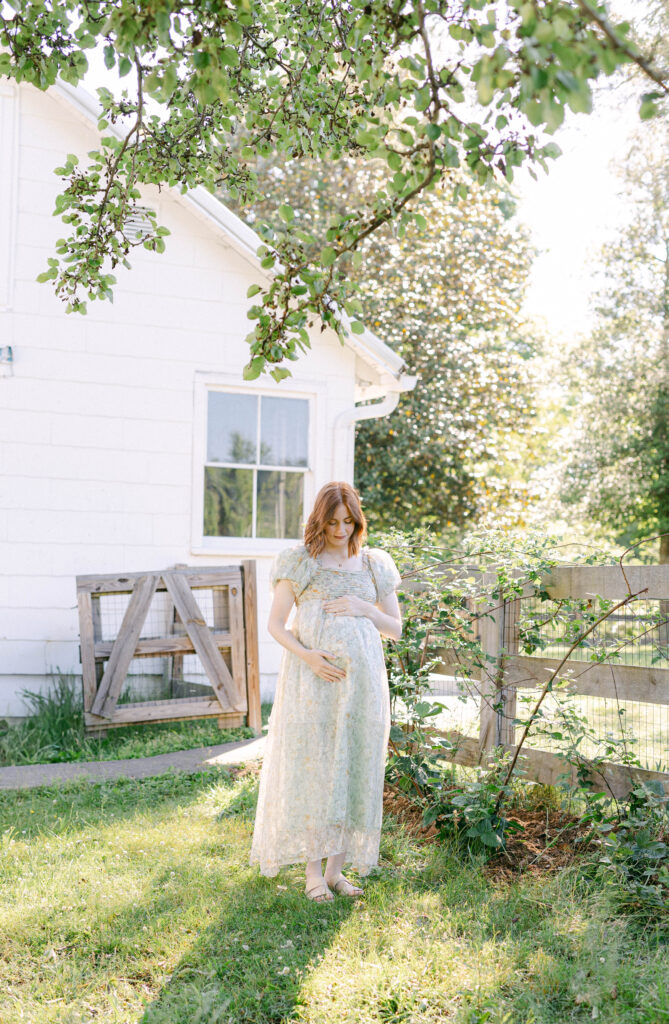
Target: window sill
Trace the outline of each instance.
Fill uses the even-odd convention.
[[[207,556],[228,556],[238,558],[272,557],[282,549],[300,544],[303,538],[208,538],[200,542],[191,544],[190,553],[194,555]]]

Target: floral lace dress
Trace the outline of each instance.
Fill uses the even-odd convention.
[[[375,604],[397,588],[401,578],[391,556],[379,549],[362,549],[362,569],[355,571],[326,568],[301,545],[279,552],[270,571],[272,588],[280,578],[289,580],[295,593],[296,610],[291,630],[306,648],[329,651],[347,676],[339,682],[328,682],[318,677],[300,657],[284,648],[271,717],[261,777],[250,862],[259,864],[262,875],[275,876],[282,865],[313,860],[342,852],[363,876],[377,863],[380,838],[384,768],[390,721],[389,695],[381,635],[368,617],[325,613],[323,602],[345,595],[354,595]]]

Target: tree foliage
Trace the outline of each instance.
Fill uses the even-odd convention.
[[[562,492],[564,500],[580,507],[582,514],[593,518],[623,542],[631,544],[669,530],[669,124],[659,120],[651,137],[637,136],[623,171],[623,181],[633,214],[625,228],[602,252],[602,270],[607,281],[598,299],[596,328],[578,355],[576,366],[580,382],[577,442],[563,479]],[[661,538],[660,559],[669,562],[669,537]]]
[[[428,194],[422,207],[424,221],[398,234],[387,224],[362,243],[359,253],[342,261],[342,270],[359,289],[360,314],[366,325],[405,359],[409,372],[419,376],[415,389],[401,396],[397,411],[385,418],[359,422],[356,435],[356,482],[365,495],[366,513],[373,528],[434,522],[441,527],[458,527],[478,517],[481,508],[493,499],[497,517],[516,516],[522,496],[513,493],[501,471],[514,456],[514,434],[530,424],[532,404],[528,365],[534,347],[519,312],[531,256],[526,234],[514,217],[514,202],[505,187],[471,185],[466,199],[453,200],[454,187],[463,172],[452,171],[448,181]],[[256,169],[262,195],[245,214],[256,227],[259,219],[276,221],[287,204],[293,212],[293,229],[322,238],[331,219],[383,186],[383,166],[378,162],[344,160],[334,163],[294,160],[262,163]]]
[[[307,255],[315,239],[292,231],[288,209],[284,228],[267,236],[262,264],[276,273],[248,312],[253,322],[247,376],[256,376],[270,366],[278,379],[290,372],[285,364],[310,345],[306,324],[315,315],[341,332],[340,308],[353,317],[360,309],[340,262],[383,224],[395,220],[400,233],[416,220],[419,195],[447,179],[452,167],[463,166],[480,185],[498,175],[509,177],[525,161],[542,166],[559,151],[545,136],[561,124],[565,109],[589,110],[592,80],[633,61],[652,84],[642,103],[642,114],[649,117],[669,87],[631,40],[629,24],[611,24],[604,4],[588,0],[369,0],[207,0],[60,0],[9,0],[0,14],[0,73],[48,90],[58,76],[75,85],[87,70],[86,50],[103,46],[105,63],[134,84],[117,95],[100,89],[102,139],[83,164],[71,153],[59,171],[64,183],[56,208],[68,228],[44,276],[73,311],[85,311],[85,298],[111,298],[115,269],[138,243],[159,250],[166,244],[155,223],[134,237],[127,232],[128,217],[145,183],[214,189],[222,184],[246,202],[258,189],[248,161],[273,153],[334,159],[347,155],[385,162],[385,184],[363,206],[348,208],[331,226],[316,260]],[[242,148],[229,145],[232,135],[243,140]]]

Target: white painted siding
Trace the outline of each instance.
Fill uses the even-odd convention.
[[[14,375],[0,380],[0,717],[24,714],[19,688],[44,689],[55,670],[80,673],[75,581],[76,574],[166,568],[176,563],[226,565],[259,553],[231,541],[228,551],[194,553],[191,544],[193,495],[193,413],[196,376],[224,375],[239,381],[247,353],[246,288],[259,277],[253,266],[179,197],[147,188],[142,201],[159,209],[159,221],[172,231],[162,257],[140,249],[132,255],[133,271],[119,270],[114,303],[90,303],[88,316],[67,316],[49,286],[35,282],[64,227],[51,213],[60,181],[51,173],[69,151],[84,157],[97,138],[75,109],[26,85],[2,94],[0,102],[0,153],[6,153],[6,137],[16,130],[16,232],[8,237],[3,218],[0,271],[0,344],[13,344]],[[315,456],[310,492],[332,477],[351,478],[352,451],[332,444],[333,417],[355,401],[355,354],[330,334],[314,335],[311,357],[296,364],[290,390],[312,395],[314,379],[321,382],[313,420]],[[261,677],[268,694],[278,666],[279,651],[264,631],[269,604],[267,577],[272,551],[258,556]]]

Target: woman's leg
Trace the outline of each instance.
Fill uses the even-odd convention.
[[[306,867],[306,877],[305,892],[313,899],[317,902],[330,901],[333,897],[323,877],[322,868],[322,859],[307,862]]]
[[[306,882],[308,889],[316,885],[323,880],[322,865],[322,859],[310,861],[306,863]]]
[[[343,866],[345,857],[345,853],[341,853],[329,857],[326,863],[325,876],[325,881],[330,889],[336,890],[342,895],[353,897],[359,896],[363,894],[363,890],[359,887],[352,884],[346,879],[341,870]]]
[[[344,862],[345,853],[344,852],[328,857],[325,870],[325,879],[329,886],[335,884],[341,876],[341,872]]]

